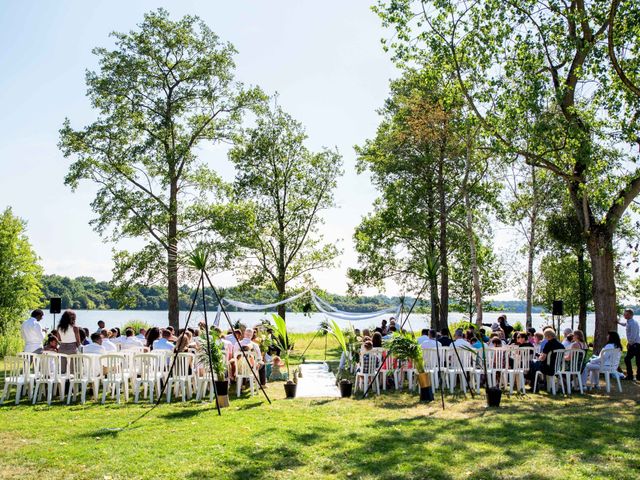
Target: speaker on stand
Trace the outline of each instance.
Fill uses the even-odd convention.
[[[554,327],[557,321],[556,331],[559,335],[560,325],[561,321],[564,314],[563,311],[563,300],[554,300],[552,306],[552,315],[554,322]],[[573,324],[572,327],[573,330]]]
[[[61,312],[61,298],[59,297],[51,297],[50,300],[50,313],[53,314],[53,325],[52,329],[55,329],[56,321],[56,314],[60,314]]]

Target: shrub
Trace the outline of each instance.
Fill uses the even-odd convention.
[[[146,322],[145,322],[141,320],[137,320],[133,319],[135,320],[130,320],[128,321],[122,326],[121,331],[123,335],[127,328],[132,328],[137,335],[141,329],[149,330],[152,326]]]
[[[513,326],[514,330],[517,331],[521,332],[524,331],[524,328],[521,322],[519,321],[517,321]]]

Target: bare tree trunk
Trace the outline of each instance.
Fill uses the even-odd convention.
[[[579,298],[578,329],[582,331],[587,336],[587,327],[586,323],[587,317],[587,299],[586,278],[584,254],[584,248],[581,246],[577,253],[578,272],[579,290]]]
[[[591,259],[593,282],[593,296],[596,319],[594,345],[594,350],[597,354],[606,343],[608,332],[617,330],[617,310],[615,277],[613,235],[603,228],[594,227],[587,241],[587,246]]]
[[[178,261],[177,218],[177,182],[175,181],[170,184],[170,198],[169,205],[170,213],[167,244],[168,242],[167,263],[168,287],[168,323],[177,331],[179,328],[179,296],[178,273]]]
[[[278,295],[278,301],[283,300],[285,297],[286,291],[285,276],[283,271],[278,278],[277,286],[276,284]],[[286,305],[279,305],[277,308],[277,312],[279,316],[285,319],[286,313]]]
[[[438,183],[439,205],[439,229],[440,271],[440,301],[439,324],[440,328],[448,328],[449,288],[448,265],[447,218],[447,209],[444,184],[444,152],[443,150],[438,167]]]
[[[466,234],[469,240],[470,248],[470,262],[472,277],[473,296],[475,305],[476,317],[475,322],[479,329],[482,327],[483,314],[482,301],[482,296],[477,259],[476,241],[473,229],[473,215],[468,194],[465,190],[464,198],[466,213]]]
[[[533,285],[534,263],[536,244],[537,239],[536,234],[538,214],[538,201],[537,196],[538,192],[537,185],[536,171],[535,167],[531,166],[532,196],[532,202],[530,218],[530,229],[528,251],[528,261],[526,285],[526,328],[532,328],[532,313]]]

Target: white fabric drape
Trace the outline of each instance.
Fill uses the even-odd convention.
[[[305,295],[309,293],[309,289],[294,296],[275,303],[262,305],[256,304],[251,304],[237,301],[226,298],[223,298],[222,301],[226,304],[243,310],[254,311],[259,311],[270,310],[276,307],[292,302]]]

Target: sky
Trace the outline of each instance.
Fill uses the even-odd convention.
[[[398,75],[388,55],[382,50],[380,39],[388,36],[366,0],[285,1],[281,0],[187,1],[20,1],[0,0],[0,106],[0,208],[11,206],[15,214],[28,221],[28,234],[46,273],[71,276],[88,275],[104,281],[111,278],[113,244],[105,244],[88,223],[93,216],[90,205],[96,188],[84,182],[75,193],[62,183],[70,162],[57,149],[58,133],[66,116],[77,129],[96,119],[86,97],[85,70],[95,68],[96,60],[90,50],[97,46],[111,47],[110,32],[134,30],[145,12],[164,6],[175,19],[187,14],[199,15],[223,40],[231,42],[239,52],[236,58],[236,78],[246,84],[261,86],[268,93],[279,92],[278,103],[308,129],[308,148],[337,147],[343,157],[345,173],[335,193],[338,208],[325,213],[324,240],[338,243],[343,252],[335,269],[313,273],[319,286],[335,293],[345,293],[347,286],[346,268],[357,265],[351,233],[370,209],[377,194],[366,175],[356,175],[354,146],[373,136],[380,119],[376,112],[387,96],[389,80]],[[204,148],[200,156],[229,180],[234,175],[223,148]],[[215,280],[222,285],[234,284],[233,276],[221,273]],[[400,287],[389,283],[387,294],[400,294]]]

